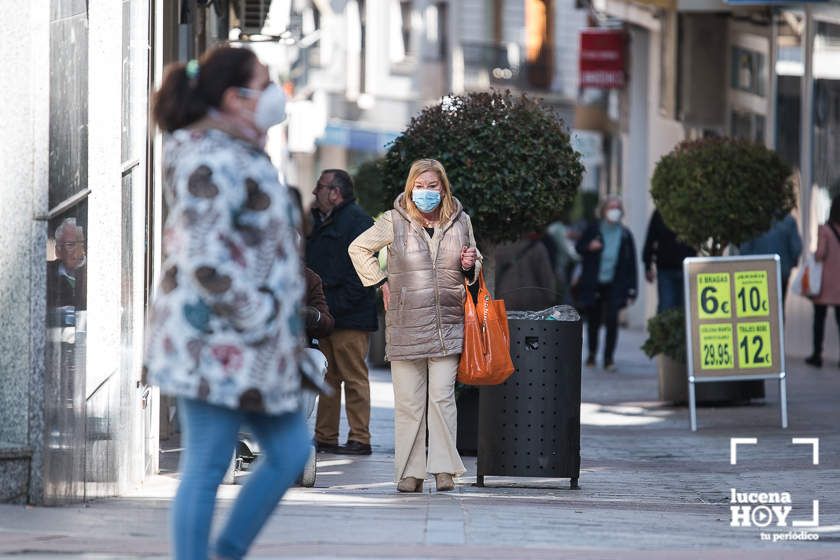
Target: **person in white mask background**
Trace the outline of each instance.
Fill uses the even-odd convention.
[[[144,362],[145,381],[160,387],[162,393],[176,397],[182,434],[181,481],[171,510],[172,556],[178,559],[242,558],[288,488],[296,480],[309,456],[310,439],[300,408],[300,360],[303,350],[302,306],[305,284],[297,233],[301,222],[300,211],[263,148],[266,130],[285,119],[285,98],[253,52],[243,48],[221,47],[208,51],[199,61],[171,64],[154,99],[153,118],[165,134],[163,154],[163,188],[169,214],[164,225],[162,276],[152,301]],[[257,467],[249,476],[211,548],[209,539],[217,488],[228,469],[242,424],[258,439],[261,451]]]
[[[614,354],[618,336],[618,315],[621,309],[635,301],[638,287],[635,243],[631,232],[621,224],[624,212],[622,200],[616,196],[610,196],[601,202],[598,219],[590,223],[577,243],[576,248],[582,259],[582,269],[579,300],[587,323],[588,356],[585,365],[589,367],[595,367],[599,344],[599,333],[601,325],[605,325],[606,335],[603,357],[603,368],[608,371],[615,371]]]

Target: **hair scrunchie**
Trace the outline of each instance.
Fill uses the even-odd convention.
[[[198,79],[200,67],[198,62],[196,59],[192,59],[187,62],[185,68],[185,72],[187,77],[190,81],[194,81]]]

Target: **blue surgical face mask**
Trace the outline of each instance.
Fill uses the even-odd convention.
[[[412,200],[421,213],[430,213],[441,203],[441,196],[440,192],[427,189],[419,189],[415,188],[412,192]]]

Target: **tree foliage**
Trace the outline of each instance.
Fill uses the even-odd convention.
[[[571,148],[569,134],[563,122],[553,110],[526,96],[514,96],[507,92],[490,91],[447,97],[437,105],[429,107],[413,118],[406,129],[391,145],[382,165],[384,187],[382,191],[384,207],[391,207],[394,199],[403,189],[411,163],[422,158],[438,159],[444,166],[455,194],[471,217],[478,240],[487,243],[497,243],[516,239],[524,232],[543,227],[559,216],[573,201],[583,173],[579,154]]]
[[[377,216],[392,206],[391,204],[385,205],[382,194],[383,188],[382,165],[382,158],[365,162],[358,166],[353,177],[355,195],[360,206],[371,216]]]
[[[773,151],[758,144],[727,138],[684,141],[658,162],[652,179],[651,194],[666,223],[683,241],[708,254],[719,256],[728,244],[738,244],[753,238],[769,229],[773,218],[792,209],[795,205],[795,197],[790,167]]]

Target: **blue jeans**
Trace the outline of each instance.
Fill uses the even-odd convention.
[[[295,482],[309,456],[311,440],[301,412],[272,416],[229,409],[192,399],[178,398],[178,406],[184,449],[180,463],[181,480],[173,506],[171,524],[174,557],[178,560],[208,560],[210,530],[215,504],[217,489],[230,465],[237,442],[237,435],[242,424],[248,424],[259,443],[261,452],[256,469],[241,489],[225,524],[217,539],[213,553],[224,558],[239,559],[243,557],[288,488]]]
[[[657,283],[658,297],[657,314],[672,308],[682,308],[684,305],[684,282],[683,271],[680,269],[657,269]]]

